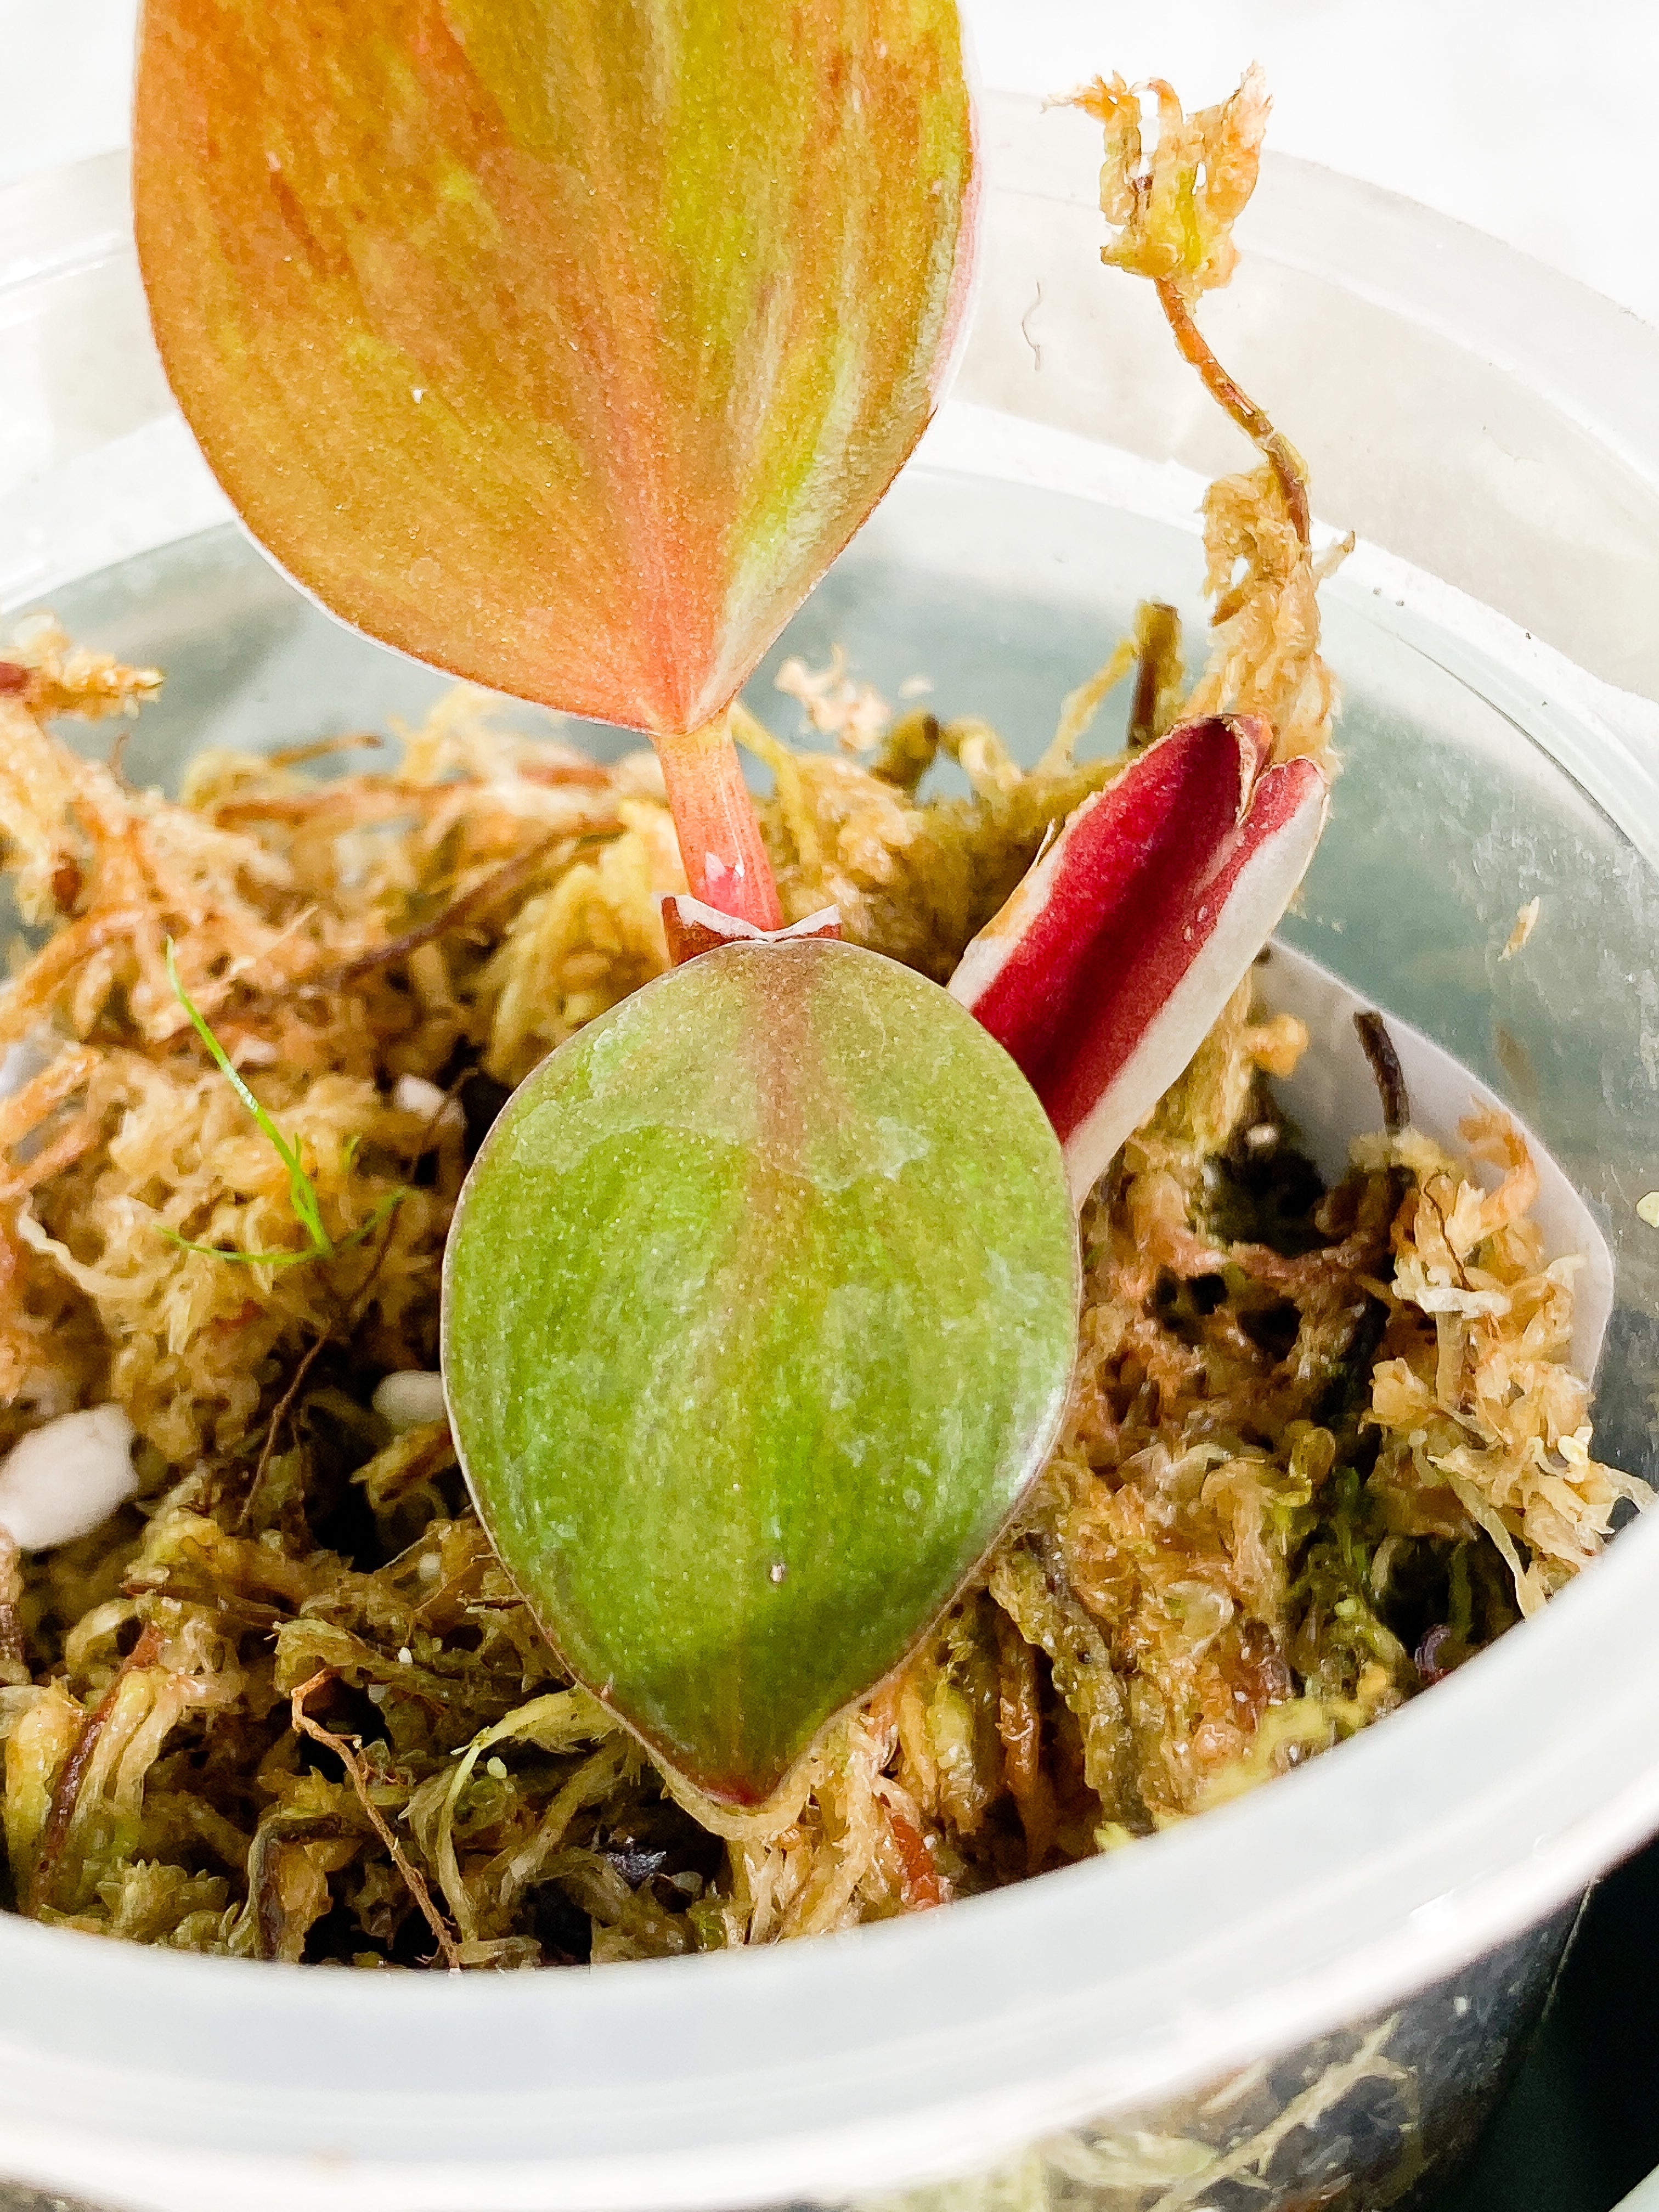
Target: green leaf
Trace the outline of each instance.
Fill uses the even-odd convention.
[[[723,947],[654,982],[554,1053],[508,1103],[469,1176],[446,1254],[442,1359],[458,1443],[477,1504],[500,1553],[572,1671],[696,1788],[737,1803],[763,1799],[830,1718],[901,1662],[994,1544],[1049,1449],[1067,1398],[1076,1346],[1077,1237],[1056,1137],[1013,1061],[945,993],[893,962],[821,939]]]

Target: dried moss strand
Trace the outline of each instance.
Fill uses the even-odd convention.
[[[1303,464],[1291,444],[1274,427],[1265,410],[1254,402],[1225,369],[1204,337],[1176,282],[1160,278],[1154,288],[1182,358],[1198,373],[1210,394],[1270,462],[1279,482],[1296,535],[1304,547],[1310,544],[1311,530],[1308,491]]]
[[[30,1681],[27,1644],[19,1611],[23,1589],[19,1548],[4,1527],[0,1525],[0,1686],[19,1686]]]
[[[349,988],[376,970],[408,957],[423,947],[469,926],[526,889],[548,859],[562,846],[595,843],[605,832],[600,829],[574,839],[567,831],[556,831],[543,838],[456,899],[432,920],[303,981],[305,989],[330,995]]]
[[[272,1412],[253,1476],[238,1519],[239,1531],[251,1526],[270,1472],[283,1424],[290,1418],[301,1389],[319,1356],[336,1332],[325,1328],[318,1334],[301,1358],[290,1381]],[[374,1214],[349,1241],[354,1243],[380,1228],[386,1231],[373,1262],[346,1315],[340,1334],[348,1337],[366,1310],[389,1249],[392,1218],[402,1193],[392,1193],[381,1201]],[[451,1099],[447,1093],[443,1103],[428,1118],[425,1137],[430,1138]]]
[[[373,1799],[362,1759],[345,1738],[323,1726],[304,1711],[306,1698],[333,1679],[333,1670],[324,1667],[291,1692],[289,1702],[294,1728],[338,1756],[367,1816],[433,1934],[447,1968],[459,1972],[464,1962],[450,1929],[434,1905],[424,1877],[409,1858]]]
[[[128,1657],[124,1661],[97,1706],[85,1720],[77,1740],[57,1780],[31,1877],[27,1909],[32,1917],[40,1917],[52,1907],[58,1866],[79,1802],[82,1786],[100,1738],[114,1709],[125,1678],[154,1663],[160,1655],[162,1639],[155,1626],[145,1626]]]
[[[357,778],[245,831],[215,825],[222,798],[284,793],[283,775],[249,756],[203,756],[180,804],[126,792],[17,708],[0,769],[12,883],[51,935],[7,997],[10,1035],[49,1024],[84,1057],[11,1103],[9,1140],[51,1144],[84,1103],[102,1140],[42,1179],[0,1236],[0,1449],[38,1425],[40,1407],[120,1403],[142,1432],[143,1528],[124,1512],[87,1544],[27,1559],[15,1611],[27,1678],[0,1698],[9,1850],[21,1899],[52,1828],[49,1917],[137,1941],[270,1958],[398,1959],[400,1931],[442,1963],[351,1783],[296,1763],[289,1689],[326,1668],[377,1706],[389,1752],[365,1766],[377,1807],[460,1932],[467,1966],[523,1966],[784,1939],[918,1909],[929,1893],[969,1895],[1121,1844],[1271,1778],[1460,1665],[1595,1555],[1632,1481],[1593,1460],[1586,1392],[1568,1365],[1573,1291],[1530,1218],[1536,1177],[1507,1123],[1470,1124],[1465,1158],[1408,1130],[1376,1136],[1358,1171],[1323,1194],[1295,1161],[1262,1079],[1288,1073],[1304,1040],[1295,1023],[1255,1021],[1244,991],[1091,1203],[1076,1412],[1016,1548],[1027,1632],[983,1590],[964,1601],[897,1682],[836,1729],[763,1822],[667,1796],[649,1763],[574,1693],[464,1502],[437,1431],[394,1458],[368,1400],[381,1373],[430,1368],[442,1239],[489,1089],[438,1103],[453,1070],[480,1063],[504,1085],[664,966],[656,898],[684,883],[649,763],[580,768],[623,828],[585,847],[564,832],[539,869],[468,925],[325,995],[308,981],[355,957],[389,911],[444,911],[552,828],[544,769],[577,775],[461,701],[445,703],[407,744],[411,804],[394,829]],[[1022,773],[983,724],[912,718],[894,783],[851,758],[789,751],[765,822],[791,914],[836,899],[856,941],[939,976],[1106,766]],[[1260,586],[1228,641],[1223,710],[1293,650],[1273,705],[1313,744],[1329,703],[1309,644],[1311,574],[1271,470],[1255,464],[1215,500],[1214,573],[1251,561]],[[167,934],[222,1038],[309,1163],[327,1222],[370,1220],[414,1158],[432,1163],[349,1270],[231,1268],[145,1232],[201,1221],[252,1250],[288,1219],[285,1171],[184,1024],[161,964]],[[133,1613],[164,1631],[165,1669],[131,1680],[71,1776],[66,1771],[109,1686]],[[968,795],[929,800],[913,784],[939,743],[971,766]],[[237,1534],[234,1468],[266,1445],[254,1537]],[[82,911],[64,920],[51,886],[66,854],[81,872]],[[431,1115],[398,1102],[401,1078],[433,1085]],[[337,1380],[321,1342],[350,1352]]]
[[[289,1419],[308,1375],[331,1336],[325,1329],[316,1335],[303,1354],[270,1417],[252,1479],[237,1519],[239,1532],[252,1526],[269,1476],[283,1424]]]

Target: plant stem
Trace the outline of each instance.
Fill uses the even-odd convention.
[[[368,1772],[360,1751],[340,1735],[325,1728],[303,1710],[307,1695],[335,1678],[335,1670],[325,1666],[292,1692],[289,1698],[293,1729],[329,1748],[339,1758],[370,1823],[388,1853],[433,1934],[449,1971],[460,1971],[464,1963],[451,1931],[434,1905],[423,1875],[411,1863],[373,1797]]]
[[[1310,520],[1304,474],[1300,458],[1261,407],[1249,398],[1222,365],[1199,330],[1176,285],[1164,278],[1155,284],[1159,301],[1182,356],[1197,371],[1209,392],[1269,460],[1281,483],[1296,535],[1304,546],[1310,542]]]
[[[782,925],[782,911],[753,805],[744,781],[726,716],[685,736],[659,737],[655,740],[690,889],[694,896],[720,911],[769,931]]]

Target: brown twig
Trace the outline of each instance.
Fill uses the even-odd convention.
[[[323,1727],[303,1711],[305,1698],[334,1677],[334,1670],[325,1666],[291,1693],[290,1704],[294,1729],[333,1751],[343,1765],[366,1814],[434,1935],[447,1967],[453,1972],[462,1970],[462,1959],[451,1931],[434,1905],[424,1877],[408,1858],[388,1823],[372,1800],[367,1771],[359,1752],[354,1750],[346,1739]]]
[[[1310,543],[1310,520],[1306,485],[1298,456],[1265,413],[1233,380],[1205,340],[1176,283],[1168,278],[1158,280],[1155,289],[1181,354],[1200,376],[1210,393],[1270,462],[1280,483],[1297,536],[1304,546]]]
[[[29,963],[0,992],[0,1037],[8,1042],[21,1037],[80,966],[107,945],[120,939],[133,937],[153,923],[153,916],[143,907],[94,908],[76,918],[48,939]]]
[[[19,1548],[5,1527],[0,1525],[0,1684],[25,1685],[30,1680],[24,1635],[18,1610],[22,1594]]]
[[[239,1533],[247,1528],[275,1453],[281,1426],[288,1418],[307,1374],[325,1345],[337,1334],[333,1326],[321,1329],[303,1357],[273,1412],[252,1483],[236,1523]],[[374,1259],[343,1318],[339,1332],[348,1338],[361,1320],[388,1253],[398,1210],[394,1205],[387,1214]],[[459,1077],[428,1119],[420,1143],[425,1150],[463,1079]]]
[[[106,762],[109,771],[124,791],[131,794],[135,788],[125,769],[125,755],[132,733],[132,724],[127,721],[118,729],[112,743]]]
[[[614,770],[597,762],[571,761],[540,762],[520,760],[514,771],[519,781],[544,787],[565,788],[574,787],[596,789],[610,789],[615,780]]]
[[[76,1045],[68,1048],[39,1073],[0,1104],[0,1148],[8,1149],[36,1131],[47,1116],[87,1085],[100,1063],[99,1053],[85,1046]]]
[[[379,733],[372,731],[345,733],[276,748],[264,757],[270,768],[285,769],[301,765],[347,750],[360,749],[382,750],[386,740]]]
[[[57,1868],[76,1809],[86,1771],[126,1675],[149,1666],[160,1654],[161,1638],[155,1626],[147,1624],[98,1705],[88,1718],[55,1785],[40,1846],[30,1879],[27,1912],[39,1917],[52,1904]]]
[[[103,1139],[103,1117],[83,1114],[74,1120],[52,1139],[52,1143],[33,1156],[27,1164],[0,1178],[0,1204],[9,1204],[27,1194],[85,1155]]]
[[[1131,749],[1143,749],[1159,734],[1157,722],[1162,677],[1168,659],[1174,652],[1180,629],[1176,608],[1164,602],[1150,602],[1143,611],[1143,630],[1137,665],[1137,680],[1127,732],[1127,744]]]
[[[206,811],[217,827],[235,827],[251,822],[304,822],[311,817],[345,812],[360,822],[385,820],[437,809],[477,787],[478,779],[469,778],[441,784],[404,784],[391,777],[366,775],[325,780],[300,790],[240,793],[215,801]]]
[[[375,969],[400,959],[466,924],[523,886],[556,847],[573,839],[578,845],[601,832],[560,830],[549,834],[458,898],[431,921],[340,963],[331,969],[303,979],[299,988],[328,992],[343,989]]]
[[[1355,1274],[1377,1259],[1385,1248],[1386,1222],[1379,1229],[1359,1231],[1334,1244],[1319,1247],[1297,1257],[1288,1257],[1261,1243],[1238,1242],[1229,1248],[1225,1257],[1254,1281],[1272,1287],[1290,1299],[1310,1293],[1321,1285]]]
[[[330,1328],[321,1329],[302,1358],[272,1413],[254,1474],[237,1521],[238,1534],[247,1528],[272,1462],[283,1423],[286,1420],[308,1372],[333,1333]]]
[[[1400,1060],[1381,1015],[1374,1011],[1356,1012],[1352,1021],[1377,1087],[1382,1108],[1386,1131],[1390,1136],[1398,1135],[1410,1121],[1409,1095]]]

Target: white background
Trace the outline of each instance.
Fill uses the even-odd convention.
[[[1539,256],[1659,324],[1659,0],[963,0],[988,82],[1037,94],[1062,90],[1098,71],[1167,75],[1190,106],[1219,97],[1252,58],[1265,63],[1276,100],[1270,145],[1332,165],[1429,203]],[[0,0],[0,185],[34,168],[124,145],[135,0]]]

